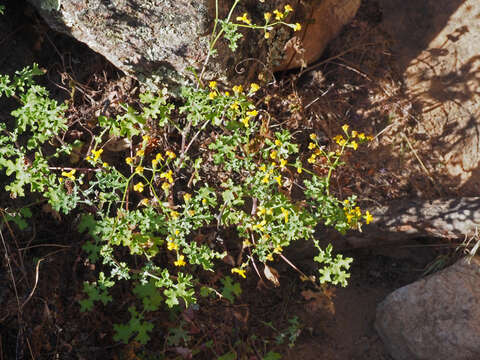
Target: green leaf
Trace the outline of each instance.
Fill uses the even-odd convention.
[[[143,304],[144,311],[154,311],[159,309],[163,301],[163,297],[160,292],[160,291],[155,285],[154,280],[150,280],[148,283],[144,284],[139,283],[134,287],[133,292],[136,296],[142,300]]]
[[[221,279],[222,285],[223,283],[223,288],[221,293],[223,297],[224,297],[232,303],[234,302],[234,298],[239,296],[242,292],[241,285],[237,282],[233,283],[231,276],[227,276],[223,279]]]

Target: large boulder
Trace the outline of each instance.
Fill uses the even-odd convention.
[[[375,327],[391,356],[396,360],[471,360],[480,359],[480,260],[476,258],[469,259],[464,258],[453,265],[441,271],[395,291],[386,298],[377,308]]]
[[[199,71],[207,58],[215,11],[215,0],[119,0],[113,1],[91,0],[29,0],[39,11],[49,25],[58,31],[71,35],[105,57],[118,68],[128,74],[141,79],[146,76],[158,75],[163,80],[179,81],[182,76],[192,77],[191,67]],[[298,61],[289,62],[291,52],[284,47],[287,43],[292,44],[292,38],[304,40],[308,47],[304,53],[307,61],[315,61],[324,50],[325,46],[354,15],[361,0],[325,0],[318,6],[318,0],[307,0],[287,15],[286,22],[302,24],[303,30],[299,33],[286,26],[276,26],[267,39],[261,30],[241,29],[243,37],[235,54],[228,47],[228,42],[222,38],[217,44],[218,56],[209,58],[209,65],[204,78],[241,81],[247,79],[251,81],[262,71],[268,74],[274,69],[279,70],[298,65]],[[283,10],[288,1],[282,0],[263,2],[248,0],[239,3],[233,15],[232,20],[246,12],[253,23],[264,25],[264,13],[278,9]],[[227,16],[233,1],[219,0],[219,19]]]
[[[459,187],[465,196],[477,196],[480,183],[480,19],[480,0],[379,0],[383,15],[383,28],[391,35],[394,57],[405,80],[405,91],[414,104],[416,130],[418,142],[417,147],[425,151],[420,157],[427,158],[427,168],[438,169],[438,173],[443,175],[447,171],[452,185]],[[424,139],[431,139],[429,145]]]

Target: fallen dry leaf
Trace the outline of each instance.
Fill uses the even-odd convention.
[[[280,284],[279,279],[279,275],[277,270],[272,267],[265,265],[264,270],[264,274],[267,279],[274,284],[275,287],[278,287]]]

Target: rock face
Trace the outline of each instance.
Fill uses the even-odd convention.
[[[453,265],[437,273],[397,290],[391,294],[378,306],[375,324],[376,329],[392,357],[396,360],[471,360],[480,359],[480,261],[474,257],[469,263],[465,257]]]
[[[480,25],[480,2],[476,0],[379,0],[383,15],[383,27],[391,37],[395,57],[405,80],[406,92],[412,100],[416,112],[415,121],[418,125],[417,133],[433,140],[433,144],[439,153],[435,162],[446,167],[450,177],[462,191],[463,195],[476,196],[480,185]]]
[[[85,43],[91,48],[104,56],[114,65],[126,73],[140,79],[145,76],[158,75],[163,80],[179,81],[180,76],[193,76],[188,67],[200,70],[207,56],[215,15],[215,0],[117,0],[113,1],[91,0],[29,0],[39,11],[49,25],[58,31],[68,34]],[[257,73],[264,70],[267,75],[272,68],[282,69],[278,64],[286,62],[285,45],[294,35],[293,29],[286,26],[275,26],[267,40],[263,31],[248,29],[241,29],[243,37],[235,54],[229,49],[227,41],[222,39],[217,44],[218,56],[209,59],[209,66],[204,78],[214,78],[223,80],[233,78],[238,82],[247,77],[251,82]],[[312,61],[318,58],[328,42],[335,36],[344,24],[352,18],[358,8],[360,0],[322,1],[320,6],[316,6],[317,0],[309,0],[300,5],[283,20],[289,23],[300,23],[306,31],[307,61]],[[283,10],[288,0],[279,0],[264,2],[246,0],[240,2],[233,15],[232,20],[246,12],[253,23],[264,25],[264,12],[272,12],[276,9]],[[233,2],[219,0],[219,19],[225,19]],[[304,23],[312,21],[312,14],[317,21],[311,26]],[[310,11],[316,9],[314,14]]]
[[[311,5],[302,9],[305,13],[303,17],[307,20],[303,26],[303,31],[298,37],[302,44],[304,52],[298,55],[294,49],[294,42],[297,37],[293,38],[287,43],[284,60],[275,70],[282,70],[295,68],[305,64],[309,64],[319,59],[331,39],[336,37],[344,25],[350,22],[354,17],[361,4],[361,0],[325,0],[315,2]]]

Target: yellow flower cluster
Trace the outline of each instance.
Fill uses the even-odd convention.
[[[281,211],[283,216],[284,216],[285,223],[289,222],[288,221],[289,211],[285,209],[282,207],[281,206]]]
[[[77,170],[73,169],[68,172],[63,171],[61,174],[62,176],[71,180],[75,180],[75,175],[76,171]],[[60,181],[63,181],[64,180],[61,178],[59,178],[63,180]]]
[[[255,109],[248,111],[246,113],[247,116],[246,116],[239,121],[247,128],[249,127],[249,120],[253,117],[257,116],[258,115],[258,111]]]
[[[167,244],[167,249],[170,251],[174,250],[178,250],[178,245],[172,241],[168,241]]]
[[[240,17],[240,16],[236,18],[236,20],[244,23],[248,25],[251,25],[251,21],[252,20],[248,19],[248,15],[249,14],[245,13]]]
[[[176,154],[173,152],[169,150],[167,150],[165,154],[166,154],[166,156],[170,159],[174,159],[176,158]]]
[[[259,85],[255,83],[251,83],[250,86],[250,93],[252,93],[252,94],[256,92],[260,89],[260,86]]]
[[[103,149],[98,149],[100,150],[92,150],[91,153],[93,156],[93,160],[91,156],[87,156],[86,159],[86,160],[91,161],[92,159],[95,163],[98,160],[103,152]]]
[[[349,125],[345,123],[342,127],[343,131],[347,137],[346,139],[340,134],[335,136],[333,139],[339,146],[344,147],[348,147],[357,150],[360,143],[373,140],[373,136],[367,136],[363,133],[364,132],[360,133],[355,130],[352,130],[349,135]],[[358,139],[358,141],[354,139]]]
[[[134,191],[142,193],[144,189],[144,184],[140,182],[137,182],[134,186],[134,188],[133,186]]]
[[[246,278],[245,270],[244,269],[236,268],[232,268],[231,271],[232,274],[235,273],[239,275],[244,278]]]
[[[233,86],[232,90],[233,90],[235,94],[241,94],[243,91],[243,86],[241,85],[236,85],[234,86]]]
[[[366,224],[368,225],[369,223],[373,221],[373,217],[369,211],[367,210],[363,216],[360,207],[357,206],[353,207],[348,199],[344,200],[344,205],[343,210],[347,219],[347,222],[351,225],[356,225],[362,217],[364,219]]]
[[[322,154],[322,150],[318,147],[317,141],[316,143],[317,138],[316,134],[312,133],[311,133],[309,137],[313,141],[309,143],[308,148],[310,150],[315,150],[311,155],[307,161],[309,162],[307,163],[313,164],[316,162],[317,156],[321,155]]]
[[[186,262],[184,260],[184,255],[178,255],[177,259],[178,260],[174,262],[174,265],[178,267],[185,266],[186,264]]]

